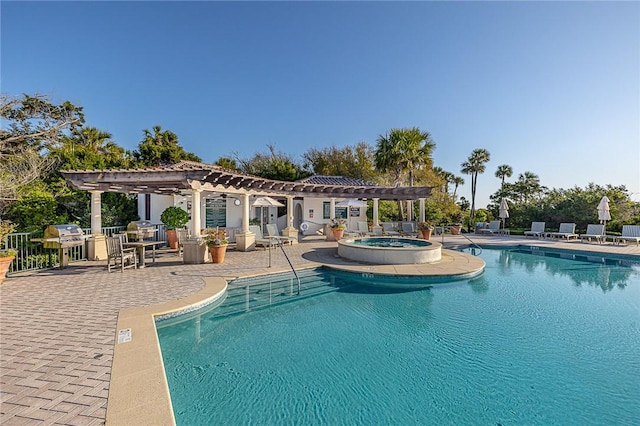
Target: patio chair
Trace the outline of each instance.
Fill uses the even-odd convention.
[[[118,262],[120,264],[121,272],[124,272],[124,269],[131,268],[137,269],[137,256],[135,248],[123,248],[122,239],[118,236],[113,236],[111,237],[106,237],[108,269],[108,272],[111,272],[111,261],[114,260],[114,266],[118,266]]]
[[[491,235],[501,233],[501,229],[500,228],[501,223],[500,219],[495,221],[490,221],[487,227],[477,229],[478,234],[487,234]]]
[[[270,237],[274,237],[278,240],[282,241],[283,244],[293,244],[295,238],[283,236],[279,233],[276,225],[274,224],[266,224],[266,227],[267,233]]]
[[[637,245],[640,245],[640,225],[623,225],[622,231],[622,235],[614,238],[614,243],[619,244],[624,241],[635,241]]]
[[[545,222],[532,222],[531,228],[532,229],[524,232],[524,236],[526,237],[530,236],[541,237],[544,235],[545,231]]]
[[[365,221],[358,221],[358,232],[359,236],[371,236],[375,235],[374,233],[369,231],[368,223]]]
[[[605,236],[604,237],[605,226],[601,224],[588,224],[587,229],[585,234],[580,234],[579,236],[582,242],[587,239],[590,243],[591,239],[595,239],[599,243],[604,242]]]
[[[256,247],[258,246],[265,247],[265,248],[273,246],[273,242],[270,240],[264,237],[260,228],[260,226],[256,225],[250,225],[248,230],[254,234],[255,234],[255,243]]]
[[[402,225],[402,233],[403,233],[409,236],[416,237],[418,236],[418,232],[414,228],[414,224],[411,222],[403,222]]]
[[[576,224],[574,223],[561,223],[558,232],[550,232],[546,235],[552,238],[565,238],[568,240],[572,238],[578,239],[578,234],[575,234],[575,230]]]
[[[190,233],[188,229],[176,229],[176,234],[178,242],[178,254],[181,258],[182,257],[184,249],[184,242],[190,237]]]
[[[401,234],[399,232],[395,230],[395,224],[391,222],[384,222],[380,225],[382,225],[383,233],[385,235],[397,235]]]

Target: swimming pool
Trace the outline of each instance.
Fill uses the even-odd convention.
[[[360,262],[375,264],[388,264],[393,265],[433,263],[441,260],[442,256],[442,247],[440,243],[427,241],[414,238],[386,237],[362,237],[358,238],[342,239],[338,241],[338,255],[343,258]]]
[[[367,277],[359,276],[360,282],[350,282],[346,273],[317,270],[303,272],[303,297],[290,296],[296,290],[291,278],[273,277],[232,284],[226,302],[215,310],[157,324],[177,424],[633,424],[640,416],[640,317],[640,266],[632,261],[562,252],[510,249],[482,251],[487,265],[483,276],[415,291],[393,291],[365,285]]]

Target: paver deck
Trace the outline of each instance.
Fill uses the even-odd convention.
[[[10,277],[0,287],[0,425],[41,424],[97,425],[105,422],[118,315],[121,310],[158,304],[186,297],[203,289],[203,277],[218,276],[228,278],[286,270],[288,266],[281,253],[272,250],[272,267],[268,269],[269,251],[260,250],[248,253],[229,251],[224,264],[184,265],[174,252],[163,252],[155,265],[143,269],[106,273],[106,262],[78,262],[62,270],[46,270]],[[640,249],[633,245],[593,244],[492,236],[471,236],[479,244],[504,245],[522,244],[640,256]],[[363,266],[337,258],[336,244],[312,237],[299,244],[285,247],[295,267],[313,266],[319,263],[358,267]],[[446,236],[445,246],[469,243],[462,236]]]

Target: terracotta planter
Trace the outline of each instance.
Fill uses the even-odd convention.
[[[421,237],[426,240],[429,240],[432,234],[432,230],[430,229],[424,229],[420,231],[421,233]]]
[[[7,272],[12,261],[14,260],[15,256],[11,256],[7,257],[0,257],[0,282],[1,284],[4,280]]]
[[[452,235],[457,235],[461,234],[462,225],[456,225],[454,226],[450,226],[450,230]]]
[[[221,245],[219,246],[209,246],[209,250],[211,257],[213,263],[223,263],[225,257],[227,246],[228,245]]]
[[[332,228],[333,235],[335,240],[337,241],[343,237],[344,233],[344,229],[340,229],[334,228],[333,230]]]
[[[166,230],[166,234],[168,242],[169,247],[173,249],[178,249],[178,242],[177,233],[175,229],[171,230]]]

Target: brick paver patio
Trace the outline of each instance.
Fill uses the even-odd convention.
[[[118,313],[123,308],[143,307],[181,298],[200,290],[203,285],[202,276],[232,277],[252,271],[257,273],[268,271],[269,251],[258,250],[246,253],[229,251],[224,264],[183,265],[175,252],[163,252],[155,264],[144,269],[107,273],[105,262],[80,262],[62,270],[47,270],[8,278],[0,288],[0,425],[43,424],[104,425]],[[299,266],[320,262],[337,262],[335,244],[311,237],[306,242],[286,248],[294,265]],[[634,246],[622,246],[552,242],[512,237],[474,237],[475,241],[483,243],[553,245],[554,247],[628,254],[640,256],[640,250]],[[286,267],[287,263],[281,253],[272,251],[273,268]],[[461,237],[447,237],[451,243],[466,243]]]

